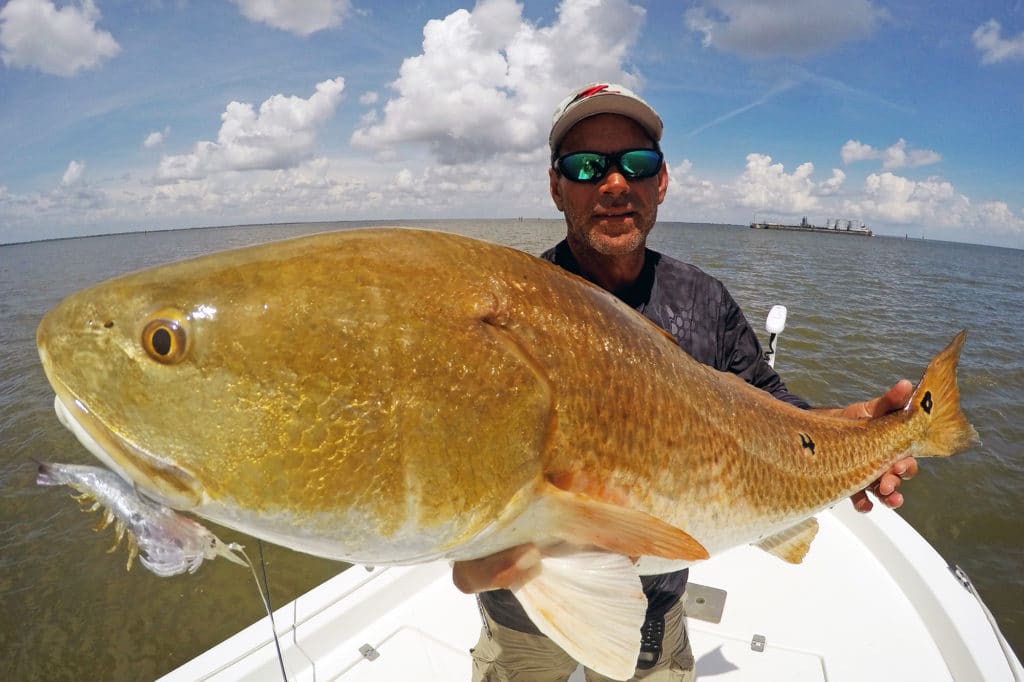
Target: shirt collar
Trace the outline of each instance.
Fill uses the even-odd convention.
[[[644,264],[638,278],[631,284],[621,289],[611,292],[626,304],[636,309],[640,309],[649,302],[654,283],[656,266],[660,258],[660,254],[650,249],[645,248],[644,259]],[[554,262],[565,270],[589,280],[581,270],[578,262],[566,240],[562,240],[555,248]]]

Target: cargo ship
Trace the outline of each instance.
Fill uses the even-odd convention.
[[[825,226],[819,226],[809,223],[805,216],[799,225],[755,221],[750,223],[750,229],[757,229],[780,230],[837,234],[847,234],[871,237],[874,233],[861,221],[842,219],[828,219]]]

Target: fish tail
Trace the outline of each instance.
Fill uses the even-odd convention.
[[[919,443],[921,451],[913,453],[918,456],[951,456],[981,443],[975,429],[967,420],[960,407],[960,397],[956,374],[959,357],[966,337],[966,330],[962,330],[945,349],[934,357],[913,394],[907,408],[914,420],[925,419],[925,429],[923,437]]]

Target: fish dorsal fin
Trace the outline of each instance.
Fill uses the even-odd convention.
[[[613,552],[635,557],[647,555],[677,560],[696,561],[709,558],[708,552],[699,542],[684,531],[649,514],[626,507],[597,500],[583,493],[569,492],[547,482],[540,502],[547,506],[547,522],[551,525],[546,530],[556,537],[578,546],[592,545]]]
[[[513,585],[511,589],[537,627],[574,659],[596,672],[616,680],[626,680],[634,675],[641,644],[640,637],[648,605],[636,568],[626,556],[607,552],[581,550],[565,543],[541,550],[540,569],[521,585]]]
[[[807,553],[819,527],[816,519],[811,517],[783,531],[759,541],[756,546],[789,563],[796,564],[801,563]]]

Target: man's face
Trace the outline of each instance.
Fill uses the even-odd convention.
[[[658,174],[651,178],[628,180],[615,165],[605,177],[594,183],[577,183],[562,177],[553,169],[549,169],[551,194],[557,208],[564,213],[568,229],[567,237],[574,251],[584,249],[608,256],[625,255],[643,248],[647,236],[656,222],[658,205],[664,200],[668,181],[667,171],[664,163]],[[641,126],[630,118],[613,114],[602,114],[585,119],[570,129],[563,139],[558,152],[560,156],[579,151],[610,153],[633,149],[653,149],[654,145]]]

